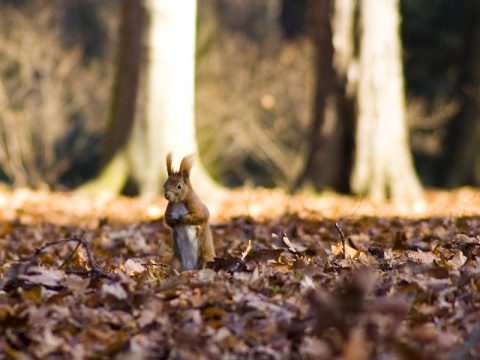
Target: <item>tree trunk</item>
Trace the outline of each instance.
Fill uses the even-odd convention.
[[[139,92],[132,90],[132,97],[124,100],[132,103],[121,113],[113,111],[114,120],[110,129],[111,133],[108,149],[115,149],[112,162],[97,179],[83,187],[84,192],[95,193],[106,191],[113,193],[120,193],[128,177],[124,172],[131,176],[138,186],[140,195],[158,195],[166,178],[165,156],[170,150],[178,161],[186,154],[198,154],[194,116],[195,70],[196,9],[196,0],[144,0],[149,18],[145,65],[146,70],[141,79]],[[191,172],[200,194],[204,192],[212,193],[216,186],[198,162]],[[137,90],[137,84],[124,72],[119,69],[117,84],[129,84]],[[115,109],[122,105],[117,93],[122,91],[114,90],[113,105]],[[131,37],[136,37],[137,29],[129,23],[122,28],[133,30]],[[128,44],[120,43],[120,54],[128,50]],[[139,8],[143,2],[124,0],[128,4],[136,4]],[[113,182],[104,181],[116,177],[122,180]],[[122,173],[108,174],[106,172],[122,170]],[[135,19],[123,17],[123,21],[135,21]],[[122,40],[132,41],[132,38],[122,36]],[[135,117],[131,110],[136,103]],[[126,137],[129,145],[124,147]],[[132,54],[123,54],[127,57]],[[120,60],[119,67],[123,66]]]
[[[113,89],[109,123],[108,127],[104,153],[108,162],[116,153],[120,149],[126,146],[133,124],[138,87],[142,50],[144,11],[141,1],[136,1],[122,0],[121,5],[120,35],[119,46],[117,56],[117,65]]]
[[[346,73],[339,67],[334,66],[334,50],[332,24],[343,14],[334,10],[335,0],[329,0],[319,1],[311,0],[309,6],[311,36],[315,50],[315,61],[316,77],[312,116],[312,126],[309,138],[309,146],[304,170],[293,187],[294,190],[305,184],[309,184],[318,190],[329,188],[344,192],[348,191],[348,176],[351,164],[350,159],[352,139],[349,135],[352,131],[352,125],[351,99],[347,99],[344,87],[346,83]]]
[[[178,160],[188,154],[198,154],[194,113],[195,75],[196,13],[196,0],[185,1],[171,0],[147,0],[147,5],[150,16],[148,43],[147,73],[145,80],[144,113],[136,123],[130,147],[130,158],[132,162],[134,179],[138,182],[141,195],[157,194],[166,177],[165,156],[170,150]],[[199,162],[194,168],[192,176],[203,182],[208,177]]]
[[[357,94],[358,113],[356,135],[356,151],[351,183],[352,189],[355,193],[367,196],[376,200],[381,200],[389,197],[396,198],[416,199],[422,196],[421,186],[415,172],[409,147],[407,129],[405,118],[404,90],[399,31],[399,17],[398,0],[365,0],[361,1],[360,16],[361,33],[360,44],[359,75]]]
[[[99,176],[76,189],[76,193],[91,195],[102,193],[119,194],[122,190],[130,174],[126,150],[133,126],[136,107],[141,62],[142,56],[143,26],[145,15],[142,1],[121,0],[121,16],[119,30],[119,41],[116,62],[116,69],[111,101],[107,131],[103,151],[103,167]]]

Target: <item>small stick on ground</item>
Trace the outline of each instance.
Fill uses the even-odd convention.
[[[80,244],[84,246],[87,253],[88,262],[92,270],[66,270],[67,272],[72,273],[87,275],[93,275],[98,277],[102,277],[110,279],[113,277],[111,274],[104,272],[98,264],[94,258],[93,254],[88,243],[84,238],[86,231],[85,233],[85,229],[80,235],[75,235],[68,239],[66,239],[50,242],[41,247],[36,249],[31,261],[33,263],[39,256],[42,251],[47,248],[51,246],[57,245],[62,243],[73,242],[77,242],[77,245],[70,255],[69,255],[58,268],[62,268],[73,256],[80,246]]]
[[[346,241],[345,236],[338,223],[336,221],[335,223],[335,227],[339,233],[341,238],[342,244],[342,259],[346,259]]]
[[[81,244],[79,241],[77,245],[75,248],[71,253],[62,263],[58,268],[59,269],[63,268],[70,260],[76,252],[80,246]]]
[[[160,255],[160,251],[163,244],[163,240],[161,240],[157,250],[156,257],[157,261],[159,259]]]

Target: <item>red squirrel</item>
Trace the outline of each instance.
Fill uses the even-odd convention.
[[[209,213],[208,209],[193,190],[190,180],[190,172],[193,165],[193,155],[184,157],[181,162],[179,171],[174,171],[172,167],[172,153],[166,155],[166,162],[168,178],[164,185],[164,194],[168,203],[165,213],[165,222],[172,229],[173,247],[173,255],[171,264],[175,269],[180,271],[200,269],[209,261],[213,261],[215,253],[212,235],[209,223]]]

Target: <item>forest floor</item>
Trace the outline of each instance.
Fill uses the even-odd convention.
[[[450,192],[426,191],[425,201],[409,203],[374,203],[367,200],[332,194],[289,196],[278,190],[240,190],[230,192],[227,201],[209,204],[218,259],[206,269],[175,274],[166,265],[171,254],[169,229],[163,223],[164,199],[97,198],[93,200],[66,193],[35,192],[25,189],[0,191],[0,359],[94,359],[333,359],[356,360],[383,359],[480,359],[480,191],[466,188]]]

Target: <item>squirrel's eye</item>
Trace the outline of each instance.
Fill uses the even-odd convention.
[[[182,184],[180,183],[178,184],[177,185],[177,189],[180,189],[178,190],[182,189]]]

